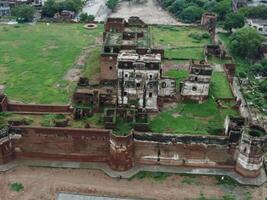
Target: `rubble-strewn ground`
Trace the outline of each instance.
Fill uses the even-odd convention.
[[[118,7],[115,12],[110,15],[110,17],[120,17],[128,19],[129,17],[133,16],[137,16],[141,18],[145,23],[152,24],[178,25],[182,23],[179,22],[175,19],[166,11],[161,8],[158,4],[156,0],[141,0],[142,3],[136,3],[133,1],[122,1],[120,2]]]
[[[0,174],[0,200],[54,200],[57,192],[61,191],[65,192],[100,195],[101,196],[129,197],[141,199],[179,200],[182,199],[197,199],[202,196],[204,196],[208,199],[212,198],[221,199],[224,195],[224,198],[232,196],[232,193],[236,198],[234,199],[243,199],[264,200],[267,195],[266,185],[257,188],[247,187],[241,187],[230,183],[218,185],[218,178],[203,176],[185,176],[173,175],[169,176],[165,179],[160,179],[156,180],[152,178],[135,178],[131,180],[120,180],[106,176],[103,172],[94,170],[55,169],[47,168],[18,167],[18,168],[12,171]],[[15,192],[10,190],[9,184],[15,182],[22,183],[24,188],[21,192]]]

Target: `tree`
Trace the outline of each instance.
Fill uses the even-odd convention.
[[[29,5],[19,5],[12,9],[12,15],[16,17],[18,22],[29,22],[33,21],[34,17],[34,15],[35,11],[33,7]]]
[[[113,12],[118,3],[118,0],[109,0],[106,2],[106,6],[109,8],[110,8]]]
[[[231,13],[227,15],[224,22],[224,29],[230,32],[232,32],[232,29],[235,28],[240,28],[244,26],[245,24],[245,19],[243,15],[239,13]]]
[[[252,18],[258,18],[267,19],[267,7],[265,6],[258,6],[254,7],[246,7],[239,9],[238,13],[240,13],[244,15],[245,17]]]
[[[41,12],[43,17],[52,17],[56,14],[54,13],[60,12],[64,10],[72,11],[76,13],[82,8],[83,4],[84,3],[80,0],[67,0],[60,2],[56,2],[53,0],[47,0],[44,4],[44,5]]]
[[[241,56],[245,58],[254,59],[260,57],[260,51],[262,47],[262,43],[264,40],[263,36],[260,35],[255,29],[248,27],[244,27],[234,32],[230,40],[230,48],[233,53],[239,56]]]
[[[224,1],[221,1],[215,5],[214,9],[213,7],[213,12],[214,12],[218,14],[218,20],[223,21],[225,18],[226,14],[231,12],[231,1],[226,0],[222,0]]]
[[[90,22],[94,21],[95,17],[93,15],[89,15],[86,13],[81,13],[80,16],[80,21],[83,22]]]
[[[66,0],[62,2],[59,2],[58,5],[58,9],[60,12],[64,10],[72,11],[76,13],[82,8],[83,4],[84,3],[80,0]]]
[[[201,19],[201,17],[204,11],[202,8],[195,6],[190,6],[186,8],[181,12],[180,17],[180,18],[186,22],[193,23],[191,22],[195,22]]]
[[[214,9],[218,3],[216,1],[212,0],[213,1],[208,1],[204,4],[203,8],[207,11],[209,12],[213,12]]]
[[[46,2],[45,0],[44,6],[42,8],[41,12],[42,16],[48,17],[52,17],[54,16],[57,11],[58,13],[58,4],[55,4],[57,3],[53,0],[47,0]]]

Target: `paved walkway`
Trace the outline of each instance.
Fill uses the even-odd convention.
[[[153,165],[137,165],[128,171],[122,172],[115,171],[109,168],[109,166],[105,163],[93,163],[95,162],[87,163],[68,162],[54,161],[33,161],[27,160],[29,161],[23,160],[25,161],[17,161],[4,165],[0,165],[0,172],[2,172],[13,169],[17,166],[25,166],[38,167],[60,168],[83,169],[90,169],[101,170],[105,173],[111,177],[116,178],[124,178],[128,179],[136,174],[141,171],[160,172],[183,174],[206,175],[228,176],[234,179],[242,185],[260,186],[267,181],[266,173],[263,168],[259,177],[253,178],[246,178],[242,176],[237,173],[232,169],[205,168],[199,168],[179,167],[173,166]]]

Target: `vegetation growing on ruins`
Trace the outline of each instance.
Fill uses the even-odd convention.
[[[226,76],[224,72],[213,72],[212,78],[211,81],[211,87],[212,93],[215,98],[232,98],[233,96],[228,82]]]
[[[229,84],[224,73],[222,72],[213,72],[212,77],[210,89],[210,97],[207,102],[205,102],[202,104],[197,104],[193,102],[181,102],[172,107],[165,110],[152,119],[150,126],[153,132],[159,132],[180,133],[211,134],[220,134],[223,128],[223,121],[227,115],[238,115],[238,113],[230,108],[219,109],[215,101],[215,98],[232,98],[233,96],[231,92]],[[177,78],[177,84],[188,76],[188,72],[184,70],[170,70],[164,74]]]
[[[177,70],[174,69],[170,70],[164,73],[166,74],[163,74],[169,77],[172,77],[176,79],[176,87],[179,87],[180,82],[184,80],[184,79],[188,77],[189,73],[187,70],[182,70],[184,69]]]
[[[242,56],[238,53],[233,53],[234,60],[237,65],[237,71],[236,75],[240,78],[242,79],[246,79],[250,82],[251,86],[245,91],[243,91],[243,94],[249,104],[251,104],[255,107],[265,112],[267,108],[266,94],[264,90],[261,90],[261,88],[264,88],[264,81],[255,77],[259,76],[263,76],[264,74],[265,69],[267,66],[267,62],[263,59],[254,64],[252,64],[252,60],[247,57]],[[231,45],[231,40],[230,42],[231,37],[227,34],[220,33],[219,35],[220,39],[224,44],[227,48],[228,50],[232,50]],[[255,39],[253,38],[247,38],[246,41],[252,41],[246,45],[250,44],[256,48],[254,45],[257,45],[257,42],[251,42]],[[247,49],[243,51],[248,51],[247,47],[242,47]],[[246,28],[242,30],[246,30],[248,28]],[[251,35],[249,34],[244,34],[247,35]],[[254,31],[252,35],[254,35]],[[254,38],[257,39],[258,37]],[[249,47],[252,48],[254,47]],[[255,48],[253,51],[254,52]]]
[[[187,102],[180,103],[174,106],[163,111],[151,120],[151,124],[150,124],[152,132],[157,132],[161,133],[165,132],[174,133],[202,134],[218,134],[222,133],[223,127],[223,121],[227,115],[237,115],[237,112],[231,109],[219,109],[214,99],[210,97],[207,102],[200,104],[195,104],[197,103],[187,101]]]
[[[141,179],[148,178],[152,179],[156,181],[162,181],[166,180],[170,175],[171,177],[171,173],[159,172],[152,172],[146,171],[142,171],[138,173],[129,179],[130,180],[137,179]]]
[[[73,91],[74,86],[71,82],[64,80],[64,76],[78,58],[83,49],[90,46],[90,51],[94,51],[94,44],[98,50],[96,42],[96,38],[101,37],[103,28],[100,24],[97,29],[90,30],[86,30],[79,24],[52,24],[48,26],[45,24],[36,24],[35,26],[27,25],[5,26],[0,26],[0,67],[1,77],[0,84],[7,86],[5,91],[9,98],[24,102],[45,103],[68,103]],[[88,68],[84,69],[88,72]]]

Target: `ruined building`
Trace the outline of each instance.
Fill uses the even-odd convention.
[[[183,100],[192,100],[197,101],[200,103],[209,98],[208,97],[210,84],[212,72],[212,67],[208,64],[204,62],[201,62],[197,63],[192,61],[190,65],[190,73],[188,78],[180,84],[180,93]]]
[[[103,36],[103,47],[101,55],[101,81],[115,81],[116,83],[117,77],[117,71],[116,67],[117,61],[117,56],[121,50],[134,50],[141,55],[149,53],[159,53],[163,57],[165,52],[161,49],[154,49],[151,44],[150,31],[148,26],[141,20],[137,17],[130,17],[128,22],[122,18],[108,18],[105,24]]]
[[[157,99],[158,101],[158,96],[175,96],[176,92],[176,84],[175,79],[161,76],[161,54],[150,54],[140,55],[132,51],[122,51],[118,56],[117,68],[118,70],[118,105],[137,104],[141,108],[145,108],[151,110],[158,110]]]
[[[217,43],[215,41],[216,27],[217,15],[214,13],[204,13],[203,15],[202,13],[201,25],[205,27],[206,30],[210,33],[212,41],[212,45],[213,44]]]

